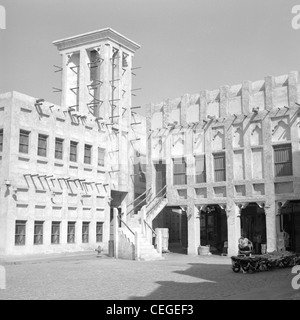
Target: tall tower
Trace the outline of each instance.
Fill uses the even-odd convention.
[[[126,112],[126,116],[118,119],[131,105],[131,92],[132,78],[131,73],[132,59],[136,50],[141,47],[139,45],[113,30],[109,28],[99,30],[55,41],[53,43],[58,49],[62,57],[62,92],[61,105],[67,108],[71,108],[83,114],[90,113],[97,117],[101,117],[115,123],[119,123],[121,119],[128,124],[128,119],[131,112]]]
[[[109,28],[99,30],[52,42],[58,49],[62,57],[62,90],[61,105],[69,111],[85,116],[93,116],[101,121],[107,138],[106,152],[108,161],[107,171],[110,176],[111,190],[125,194],[131,194],[130,177],[132,169],[129,160],[133,151],[130,143],[132,116],[131,108],[132,84],[132,59],[136,50],[140,48],[138,44]],[[120,198],[119,194],[114,198]]]

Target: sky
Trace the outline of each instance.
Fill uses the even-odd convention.
[[[0,4],[6,8],[6,29],[0,30],[0,93],[14,90],[31,96],[43,98],[52,103],[60,104],[60,93],[53,93],[52,87],[60,87],[60,73],[55,73],[54,65],[61,66],[61,58],[52,42],[59,39],[109,27],[141,45],[140,49],[135,54],[132,67],[139,67],[133,80],[133,88],[143,88],[135,92],[137,96],[132,98],[132,106],[142,105],[142,114],[149,103],[158,103],[166,99],[173,99],[188,93],[193,94],[205,90],[212,90],[224,85],[236,85],[246,80],[257,81],[268,75],[282,75],[294,70],[300,70],[300,29],[296,30],[292,27],[292,8],[300,2],[295,0],[151,0],[0,0]]]

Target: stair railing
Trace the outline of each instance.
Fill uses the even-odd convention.
[[[133,205],[135,206],[132,209],[127,211],[127,215],[128,215],[133,212],[143,203],[148,201],[149,197],[153,196],[152,195],[151,188],[150,188],[146,190],[146,191],[136,198],[129,204],[128,204],[127,208],[128,210],[131,205]],[[141,200],[138,204],[135,205],[133,204],[142,197],[144,196],[145,194],[145,198]]]
[[[152,235],[153,233],[156,237],[157,235],[154,229],[148,224],[146,220],[144,220],[145,225],[152,231]]]
[[[167,185],[165,185],[156,195],[146,206],[147,210],[147,218],[153,211],[153,210],[157,208],[162,202],[164,200],[167,193]],[[147,208],[149,208],[151,203],[153,203],[154,200],[156,200],[158,199],[150,209]]]
[[[121,224],[124,224],[127,229],[134,235],[135,235],[135,234],[127,224],[123,221],[119,215],[117,216]]]

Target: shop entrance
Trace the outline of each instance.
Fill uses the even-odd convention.
[[[205,210],[202,210],[200,216],[200,242],[201,246],[210,245],[210,252],[213,253],[218,254],[223,252],[224,245],[228,241],[227,232],[227,218],[225,210],[218,205],[210,205],[205,208]]]
[[[295,201],[289,201],[287,205],[281,208],[280,223],[280,228],[282,232],[284,231],[287,235],[285,242],[285,246],[286,250],[294,252],[300,253],[300,200]]]
[[[266,217],[264,209],[256,203],[249,203],[245,208],[241,210],[241,236],[248,238],[253,244],[253,249],[256,254],[261,254],[261,245],[266,243]]]

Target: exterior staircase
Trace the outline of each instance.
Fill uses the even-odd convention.
[[[134,257],[135,260],[144,260],[148,261],[153,260],[159,260],[163,259],[161,252],[153,246],[153,237],[157,236],[151,226],[153,220],[163,209],[167,205],[168,201],[165,197],[166,193],[163,194],[166,188],[165,186],[159,193],[148,202],[148,204],[143,206],[137,214],[129,214],[134,212],[134,208],[128,213],[123,212],[126,217],[125,221],[121,220],[121,226],[118,231],[119,233],[119,247],[121,246],[125,252],[127,249],[135,251],[128,254],[124,252],[124,256]]]

